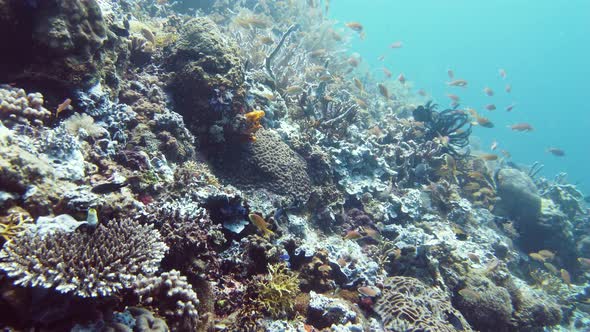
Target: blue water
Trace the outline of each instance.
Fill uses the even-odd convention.
[[[590,163],[590,109],[588,97],[590,74],[590,1],[578,0],[556,2],[544,0],[535,2],[503,0],[486,1],[448,0],[397,1],[393,0],[333,0],[329,17],[342,22],[358,21],[364,26],[366,40],[354,39],[352,46],[371,66],[377,68],[385,66],[393,72],[395,78],[401,72],[417,89],[424,88],[440,105],[449,105],[448,92],[461,96],[461,106],[472,107],[495,123],[494,129],[476,128],[473,135],[480,137],[482,150],[488,150],[495,139],[500,147],[512,153],[512,160],[518,163],[529,164],[538,161],[545,165],[542,175],[551,178],[559,172],[567,172],[569,181],[578,184],[587,196],[590,192],[590,181],[588,167]],[[463,78],[469,81],[468,89],[446,87],[448,68],[453,70],[456,78]],[[512,132],[507,126],[519,122],[529,122],[535,129],[532,133]],[[566,157],[558,158],[546,152],[547,147],[558,147],[565,150]],[[486,96],[482,91],[485,86],[492,88],[496,94],[492,97]],[[402,49],[390,49],[389,45],[397,40],[403,42]],[[498,109],[492,112],[485,110],[484,105],[494,103]],[[505,112],[505,107],[512,103],[517,104],[511,113]],[[499,68],[504,68],[508,76],[503,80],[499,74]],[[513,86],[509,95],[503,90],[507,82]],[[386,56],[383,62],[376,60],[381,54]]]

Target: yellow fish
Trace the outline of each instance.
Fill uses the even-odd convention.
[[[266,239],[271,238],[269,237],[275,233],[268,229],[269,225],[262,217],[256,214],[249,214],[248,216],[250,221],[263,233],[263,237],[268,238]]]

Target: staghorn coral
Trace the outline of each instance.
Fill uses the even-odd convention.
[[[142,304],[154,307],[161,316],[165,317],[171,325],[172,330],[179,331],[195,331],[199,318],[197,309],[199,302],[197,295],[190,284],[187,282],[187,278],[174,269],[157,276],[151,276],[142,278],[135,282],[133,286],[135,294],[139,296]]]
[[[287,316],[293,313],[294,309],[293,304],[295,298],[299,292],[299,280],[297,274],[288,270],[285,264],[280,263],[268,266],[269,274],[262,279],[257,281],[255,285],[257,296],[255,302],[259,307],[267,312],[273,317],[277,318]]]
[[[156,271],[167,249],[166,245],[160,239],[160,234],[150,225],[143,225],[131,220],[115,220],[99,226],[92,232],[54,233],[42,237],[30,231],[6,244],[0,254],[0,268],[13,278],[15,284],[33,287],[53,288],[62,293],[71,293],[83,297],[100,297],[112,295],[125,288],[130,288],[137,277],[150,275]]]
[[[416,278],[396,276],[386,279],[384,283],[383,296],[376,302],[375,311],[381,316],[386,331],[443,331],[454,332],[458,330],[471,331],[470,327],[459,311],[453,308],[448,297],[439,289],[428,287]]]

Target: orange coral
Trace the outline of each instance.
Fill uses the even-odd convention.
[[[247,126],[247,133],[252,141],[256,141],[256,137],[254,135],[256,131],[262,127],[260,123],[265,114],[265,112],[261,110],[257,110],[246,113],[245,115]]]

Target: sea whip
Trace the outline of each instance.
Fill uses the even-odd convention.
[[[284,43],[289,34],[299,28],[299,24],[294,24],[289,27],[287,31],[283,34],[279,42],[272,52],[266,57],[265,62],[265,66],[268,73],[273,80],[275,80],[275,77],[272,71],[271,67],[271,63],[273,59],[277,54],[280,49]]]

